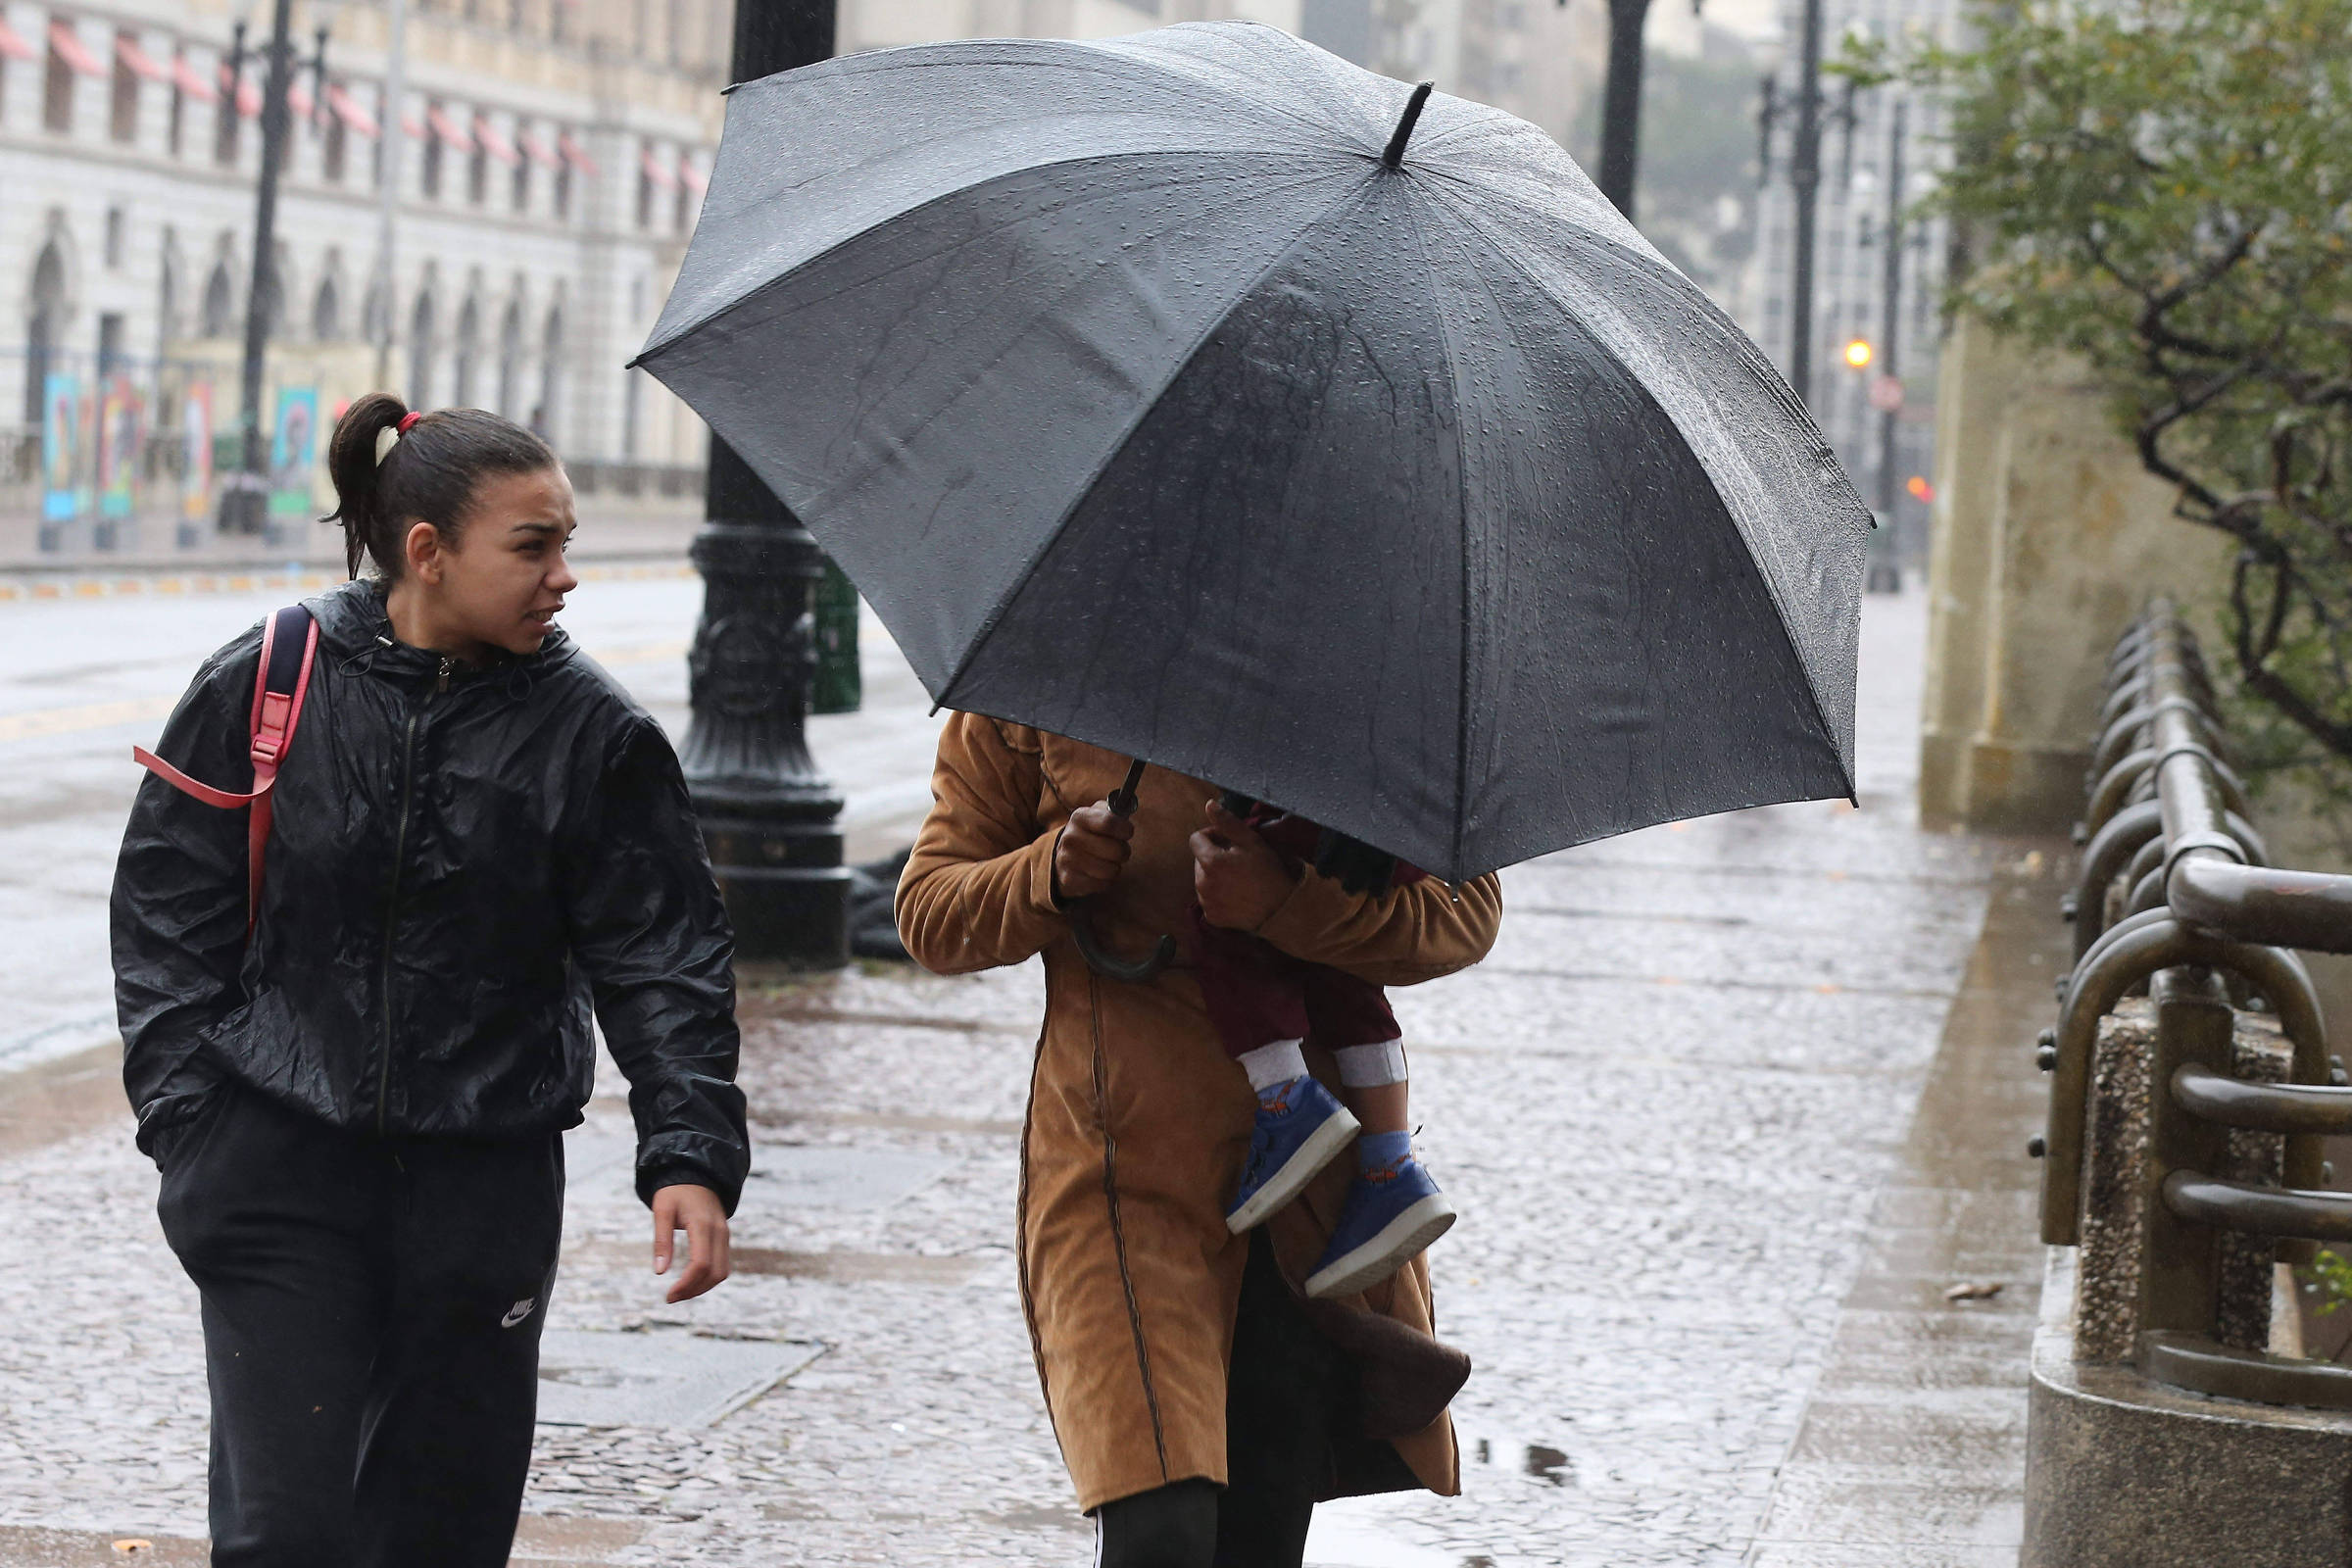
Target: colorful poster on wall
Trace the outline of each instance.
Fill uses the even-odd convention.
[[[313,508],[312,482],[317,457],[318,394],[315,387],[281,389],[278,394],[270,454],[270,492],[268,510],[271,515],[296,515],[310,513]]]
[[[138,398],[127,376],[117,375],[107,384],[99,417],[97,495],[99,516],[111,520],[126,518],[133,513],[134,477],[141,442],[142,412]]]
[[[43,499],[42,518],[52,522],[71,520],[79,514],[76,481],[78,465],[76,448],[80,430],[78,378],[68,372],[50,372],[44,378],[42,431]]]
[[[184,520],[199,524],[210,518],[212,508],[213,466],[213,429],[212,387],[208,381],[198,380],[189,385],[181,406],[182,475],[180,493],[180,514]]]

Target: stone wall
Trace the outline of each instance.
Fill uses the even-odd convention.
[[[1930,583],[1932,601],[1920,777],[1921,815],[1931,825],[2018,832],[2062,830],[2079,815],[2106,656],[2117,634],[2150,594],[2167,591],[2193,610],[2221,587],[2229,541],[2172,516],[2172,490],[2145,474],[2092,388],[2061,360],[2001,338],[1963,317],[1942,353]]]

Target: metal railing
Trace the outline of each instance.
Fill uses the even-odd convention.
[[[2283,1262],[2308,1258],[2313,1242],[2352,1243],[2352,1194],[2323,1191],[2322,1137],[2352,1133],[2352,1087],[2328,1051],[2320,1003],[2298,950],[2352,954],[2352,878],[2269,867],[2195,637],[2169,604],[2158,602],[2126,631],[2114,649],[2078,843],[2084,847],[2077,886],[2062,907],[2074,927],[2075,968],[2058,983],[2059,1022],[2040,1039],[2037,1061],[2052,1077],[2047,1131],[2030,1151],[2042,1157],[2041,1235],[2046,1244],[2076,1246],[2082,1241],[2094,1059],[2102,1021],[2130,995],[2145,990],[2155,1016],[2138,1217],[2140,1244],[2135,1359],[2144,1376],[2197,1392],[2271,1402],[2352,1409],[2352,1369],[2223,1343],[2216,1330],[2224,1235],[2256,1238]],[[2235,1073],[2235,1046],[2246,1011],[2274,1015],[2290,1053],[2283,1083],[2251,1082]],[[2278,1185],[2228,1176],[2230,1129],[2276,1135],[2284,1145]]]

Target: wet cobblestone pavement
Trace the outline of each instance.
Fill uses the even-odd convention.
[[[1412,1054],[1423,1150],[1465,1216],[1435,1257],[1440,1330],[1478,1364],[1455,1412],[1464,1438],[1464,1496],[1363,1498],[1322,1510],[1309,1560],[1357,1568],[1994,1562],[1988,1554],[1888,1554],[1885,1524],[1788,1523],[1865,1436],[1807,1416],[1828,1393],[1923,1379],[1906,1334],[1945,1348],[1975,1337],[1988,1420],[2004,1399],[1998,1332],[1868,1316],[1881,1296],[1925,1290],[1934,1269],[1983,1263],[1948,1238],[1982,1233],[2006,1246],[2018,1203],[1914,1168],[1908,1134],[1996,882],[2017,877],[2017,848],[1921,832],[1910,802],[1922,603],[1872,599],[1865,627],[1861,803],[1774,808],[1597,844],[1507,873],[1504,938],[1487,965],[1396,997]],[[663,1335],[808,1343],[815,1357],[710,1427],[543,1428],[518,1562],[1078,1564],[1088,1559],[1028,1358],[1009,1252],[1019,1120],[1041,999],[1035,967],[955,980],[870,967],[748,998],[745,1075],[762,1153],[738,1220],[739,1277],[703,1301],[665,1308],[645,1269],[645,1216],[626,1189],[627,1115],[608,1082],[573,1143],[566,1260],[550,1326],[645,1345]],[[53,1075],[42,1113],[0,1122],[0,1525],[171,1540],[202,1534],[204,1392],[193,1298],[153,1224],[154,1176],[88,1072]],[[84,1559],[0,1528],[0,1563]],[[1922,1459],[1929,1492],[1979,1484]],[[2032,980],[2044,1003],[2055,948]]]

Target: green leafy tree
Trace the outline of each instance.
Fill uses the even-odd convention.
[[[1979,9],[1974,49],[1931,49],[1897,62],[1862,46],[1850,49],[1844,69],[1863,77],[1895,69],[1948,90],[1957,162],[1934,202],[1958,222],[1974,253],[1954,283],[1955,304],[2020,339],[2072,351],[2090,366],[2146,469],[2178,487],[2180,516],[2239,543],[2223,613],[2254,738],[2269,760],[2352,760],[2352,0],[2036,0]]]

